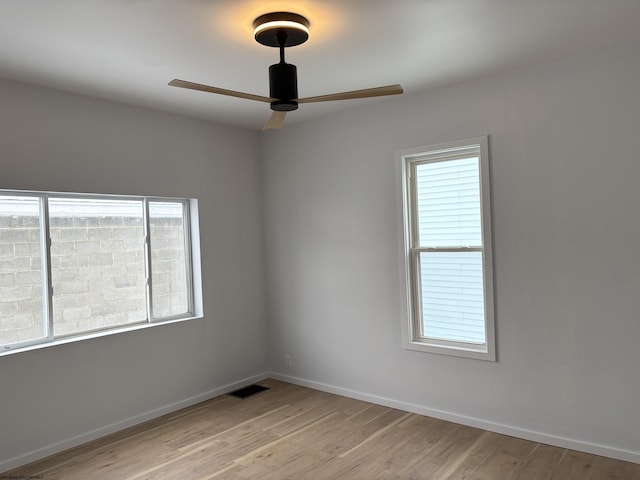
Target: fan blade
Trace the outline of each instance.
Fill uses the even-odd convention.
[[[220,88],[177,79],[173,79],[168,85],[178,87],[194,90],[225,95],[240,98],[270,103],[276,99],[262,96],[256,95],[230,90]]]
[[[386,86],[338,93],[318,96],[303,98],[297,100],[298,103],[309,103],[330,101],[365,98],[401,94],[404,92],[400,84]]]
[[[273,112],[263,128],[263,130],[274,129],[281,129],[285,119],[286,115],[286,111],[273,111]]]

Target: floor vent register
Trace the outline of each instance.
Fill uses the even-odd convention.
[[[228,393],[228,395],[236,398],[243,399],[247,398],[269,389],[269,388],[260,385],[255,384],[236,390],[232,392]]]

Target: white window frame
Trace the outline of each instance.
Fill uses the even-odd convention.
[[[491,230],[490,183],[488,145],[488,136],[467,139],[400,149],[396,150],[396,167],[400,186],[399,216],[402,235],[401,261],[402,319],[403,345],[405,349],[491,361],[496,361],[492,249]],[[459,342],[420,336],[421,311],[418,272],[419,253],[426,251],[457,251],[461,252],[482,251],[483,257],[485,343],[476,343]],[[416,202],[412,172],[417,163],[436,162],[468,157],[470,153],[479,157],[482,246],[472,248],[466,247],[418,248]]]
[[[0,345],[0,356],[56,345],[151,327],[156,325],[179,322],[203,317],[202,277],[201,272],[198,211],[197,199],[166,197],[97,194],[12,190],[0,190],[0,196],[18,196],[39,198],[40,210],[40,231],[41,271],[43,275],[43,318],[44,334],[41,338],[9,344]],[[67,335],[54,336],[52,271],[51,264],[51,242],[48,205],[48,197],[102,200],[132,200],[142,202],[143,217],[144,255],[146,282],[146,304],[147,318],[137,323],[118,325],[98,330],[90,330]],[[182,314],[154,318],[152,299],[153,292],[152,271],[149,207],[150,202],[166,202],[183,204],[183,224],[184,234],[186,286],[188,311]]]

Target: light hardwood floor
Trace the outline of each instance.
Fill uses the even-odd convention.
[[[577,452],[493,433],[272,380],[262,382],[269,390],[243,400],[222,396],[145,423],[4,474],[0,477],[35,477],[47,480],[151,480],[257,479],[292,480],[369,480],[388,479],[471,480],[640,480],[640,465]]]

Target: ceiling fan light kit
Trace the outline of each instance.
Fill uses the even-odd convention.
[[[297,81],[297,66],[285,62],[285,48],[302,44],[308,40],[310,23],[304,16],[289,12],[274,12],[262,15],[256,18],[253,23],[255,40],[262,45],[279,48],[280,54],[280,62],[269,67],[269,86],[270,96],[266,97],[194,83],[177,79],[172,80],[168,85],[184,88],[270,103],[270,107],[273,112],[263,129],[277,129],[281,128],[285,118],[286,112],[298,109],[298,104],[373,97],[400,94],[404,92],[399,84],[304,98],[298,98]]]
[[[287,35],[283,47],[297,46],[307,41],[309,37],[309,32],[310,22],[304,17],[295,13],[285,12],[274,12],[265,14],[258,17],[253,21],[254,33],[254,37],[257,42],[266,46],[277,47],[281,46],[278,36],[279,32],[283,32]]]

